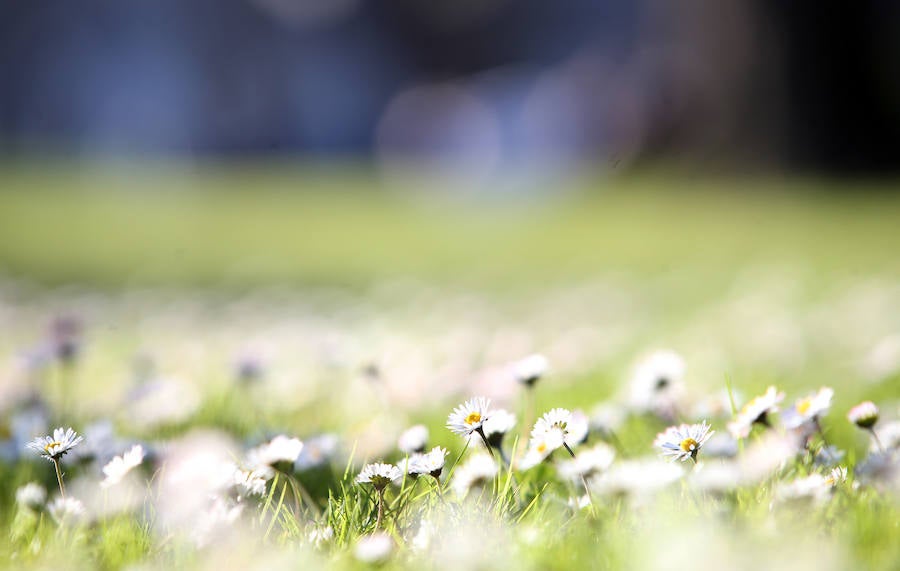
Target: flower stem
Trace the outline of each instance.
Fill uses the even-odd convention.
[[[883,445],[877,435],[874,429],[874,427],[868,429],[872,436],[878,448],[882,454],[885,453],[885,449]]]
[[[591,496],[591,492],[586,480],[583,474],[580,474],[580,478],[589,503],[593,504]],[[564,442],[563,445],[573,459],[575,458],[575,454],[568,444]]]
[[[494,455],[493,450],[491,446],[488,442],[482,427],[480,427],[475,430],[479,435],[481,437],[482,441],[490,455],[493,459]]]
[[[51,460],[54,464],[60,490],[61,495],[62,499],[66,497],[65,488],[63,481],[63,477],[60,468],[58,459],[52,458]]]
[[[376,524],[376,529],[380,529],[383,523],[384,507],[384,488],[377,490],[378,496],[378,508]]]

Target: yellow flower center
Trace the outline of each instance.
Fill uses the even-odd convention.
[[[465,423],[470,425],[475,424],[481,421],[481,414],[477,412],[472,412],[465,418]]]
[[[805,415],[811,406],[811,399],[801,399],[796,405],[796,409],[798,413]]]
[[[547,449],[547,444],[543,442],[541,442],[541,443],[537,445],[536,449],[539,453],[543,454]]]
[[[58,447],[56,446],[61,446],[61,442],[55,441],[50,443],[46,444],[44,448],[45,452],[50,453],[51,448]]]
[[[686,452],[692,453],[696,450],[698,445],[697,441],[692,438],[688,438],[683,440],[680,444],[681,449]]]

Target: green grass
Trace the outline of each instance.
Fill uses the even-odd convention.
[[[372,173],[353,167],[312,170],[283,164],[193,167],[128,165],[115,169],[51,165],[38,168],[8,167],[0,171],[0,270],[50,283],[79,282],[112,285],[158,283],[258,285],[282,280],[299,284],[360,284],[397,275],[501,287],[558,282],[620,269],[652,275],[669,269],[686,267],[722,276],[750,264],[809,264],[816,272],[898,272],[900,264],[892,246],[900,241],[900,195],[883,193],[874,184],[847,192],[816,181],[735,180],[654,175],[617,178],[581,177],[561,184],[554,198],[472,204],[447,199],[419,200],[384,187]]]
[[[360,440],[420,422],[429,426],[433,442],[451,449],[445,476],[474,453],[443,427],[454,399],[479,389],[467,377],[503,362],[502,343],[556,352],[558,369],[538,385],[536,408],[590,408],[599,401],[618,403],[631,364],[645,350],[670,345],[686,354],[692,399],[727,387],[749,398],[771,383],[786,389],[788,402],[826,383],[837,389],[833,409],[823,421],[828,442],[846,450],[850,481],[836,486],[822,504],[777,502],[776,487],[797,477],[820,471],[803,452],[762,480],[717,493],[697,491],[683,480],[646,499],[596,494],[592,507],[574,511],[567,502],[582,491],[548,464],[526,471],[505,469],[462,501],[427,479],[388,489],[384,529],[398,545],[384,569],[829,569],[858,568],[895,570],[900,559],[900,501],[895,490],[855,484],[854,468],[867,456],[867,436],[845,421],[846,409],[867,397],[878,402],[889,419],[900,396],[897,374],[865,381],[857,365],[875,343],[896,332],[900,198],[887,182],[742,179],[651,173],[609,178],[580,173],[547,198],[514,201],[425,198],[395,191],[359,165],[219,164],[124,163],[117,166],[52,162],[0,167],[0,360],[0,379],[40,391],[57,421],[82,429],[97,418],[110,418],[122,438],[174,442],[198,430],[217,429],[245,447],[280,431],[306,438],[329,429],[344,437],[342,453],[320,469],[274,477],[262,497],[244,499],[243,525],[198,548],[188,536],[166,533],[158,486],[172,466],[149,460],[140,474],[142,502],[129,512],[97,518],[82,526],[58,526],[46,511],[17,508],[14,491],[28,481],[38,481],[54,494],[55,476],[48,462],[28,457],[0,464],[0,569],[126,569],[367,568],[352,555],[359,540],[375,531],[377,494],[353,481],[363,461],[403,459],[395,449],[375,458],[361,451]],[[138,427],[125,406],[134,355],[146,351],[156,358],[162,374],[188,377],[201,400],[190,417],[147,428]],[[41,340],[48,318],[67,308],[88,316],[84,353],[76,369],[37,368],[22,382],[17,356]],[[262,340],[282,350],[270,367],[304,398],[294,401],[264,383],[259,390],[235,387],[228,368],[246,339]],[[459,385],[412,405],[375,383],[359,381],[361,364],[388,354],[387,378],[409,359],[418,378]],[[667,423],[653,416],[632,414],[616,434],[617,462],[654,455],[653,438]],[[66,482],[100,480],[99,465],[69,465]],[[12,415],[28,401],[11,390],[0,427],[7,438]],[[581,349],[576,334],[560,345],[557,336],[594,330],[612,333]],[[423,552],[413,540],[424,521],[440,530]],[[328,527],[334,536],[316,545],[309,533]],[[383,287],[400,278],[413,278],[408,290]],[[783,357],[782,344],[804,353],[798,360]],[[60,383],[76,387],[61,408]],[[715,430],[726,432],[727,414],[712,419]],[[508,406],[523,418],[519,393]],[[599,278],[607,289],[579,290]],[[759,428],[743,446],[761,442]],[[461,331],[478,339],[470,348]]]

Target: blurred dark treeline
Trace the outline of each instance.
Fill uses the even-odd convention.
[[[50,0],[44,1],[0,0],[0,150],[11,156],[43,151],[176,155],[306,153],[316,156],[420,156],[492,162],[509,168],[530,161],[575,158],[611,162],[662,159],[735,162],[837,172],[894,172],[900,164],[900,3],[872,0],[832,7],[830,3],[723,0],[719,1],[483,0]]]

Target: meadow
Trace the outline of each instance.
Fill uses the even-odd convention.
[[[396,192],[365,167],[258,162],[181,166],[163,163],[77,164],[57,162],[0,167],[0,566],[11,569],[253,569],[257,568],[600,569],[897,569],[900,561],[900,199],[887,182],[693,176],[681,171],[608,176],[589,172],[514,201],[499,195],[482,201],[423,192]],[[57,427],[75,429],[77,435],[52,434]]]

